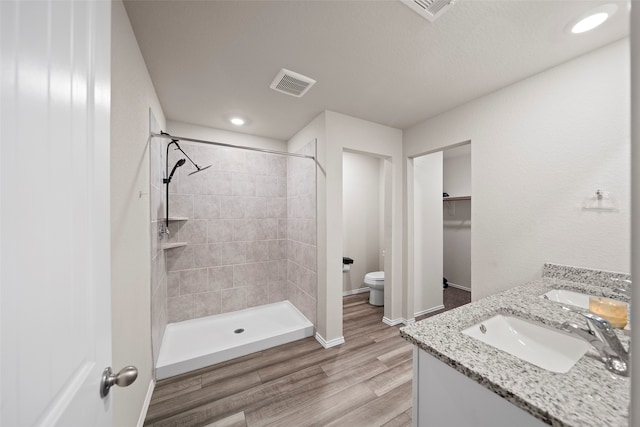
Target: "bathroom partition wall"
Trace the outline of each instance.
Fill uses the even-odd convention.
[[[288,285],[287,298],[316,326],[317,292],[316,194],[316,166],[314,161],[305,158],[289,157],[287,165],[287,212],[288,222],[287,245],[288,252],[287,263],[287,281]],[[297,153],[315,156],[315,140],[301,148]]]

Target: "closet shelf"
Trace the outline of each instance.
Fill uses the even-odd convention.
[[[455,197],[444,197],[443,200],[444,202],[451,201],[456,201],[471,200],[471,196],[459,196]]]
[[[170,249],[187,246],[188,244],[188,242],[176,242],[174,243],[169,243],[162,246],[162,249],[165,250]]]

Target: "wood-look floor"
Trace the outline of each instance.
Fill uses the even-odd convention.
[[[399,336],[398,327],[391,327],[381,322],[384,309],[368,305],[366,293],[344,297],[344,345],[325,349],[312,337],[158,382],[154,391],[144,425],[156,427],[177,426],[364,426],[410,426],[412,398],[412,346]]]

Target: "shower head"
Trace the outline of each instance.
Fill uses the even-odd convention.
[[[170,183],[173,176],[177,168],[182,166],[185,164],[186,160],[184,159],[179,159],[174,166],[171,171],[171,172],[167,178],[163,179],[163,183],[168,184]]]
[[[188,174],[188,175],[192,175],[196,173],[200,172],[207,169],[211,167],[211,165],[206,166],[204,167],[200,167],[196,164],[194,163],[196,170]]]

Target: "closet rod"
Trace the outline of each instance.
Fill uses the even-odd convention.
[[[271,154],[275,154],[295,157],[306,158],[316,160],[314,156],[305,155],[296,153],[283,152],[274,150],[264,149],[252,147],[235,145],[230,144],[204,140],[191,138],[183,137],[172,135],[165,133],[155,133],[151,132],[151,136],[153,137],[176,140],[183,141],[193,142],[226,147],[235,148],[253,151],[263,152]]]

